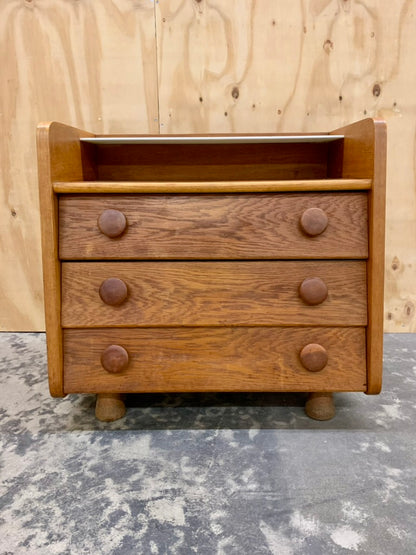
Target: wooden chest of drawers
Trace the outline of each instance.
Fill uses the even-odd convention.
[[[382,361],[386,130],[384,122],[366,119],[329,134],[305,135],[95,136],[58,123],[41,124],[38,129],[39,174],[50,394],[98,393],[96,417],[108,421],[124,415],[123,394],[135,392],[280,391],[310,392],[306,410],[312,418],[327,419],[333,416],[332,392],[344,391],[380,392]]]

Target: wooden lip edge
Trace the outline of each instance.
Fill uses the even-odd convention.
[[[138,388],[121,389],[120,391],[102,391],[99,386],[95,387],[72,387],[67,385],[64,380],[64,396],[71,394],[103,394],[113,393],[125,395],[132,395],[141,394],[145,395],[154,394],[168,394],[170,393],[185,394],[191,393],[196,394],[219,393],[230,394],[234,393],[249,394],[280,393],[284,394],[291,393],[315,393],[316,388],[302,389],[295,390],[291,387],[279,389],[270,388],[264,389],[244,389],[236,387],[235,389],[187,389],[167,388],[165,387],[142,390]],[[329,387],[325,390],[321,387],[320,393],[366,393],[365,385],[359,389],[346,388],[338,387],[339,388]]]
[[[266,181],[241,181],[229,182],[213,181],[208,183],[191,181],[177,182],[169,182],[105,181],[57,182],[53,182],[53,189],[55,193],[89,193],[93,192],[100,193],[116,192],[121,193],[125,192],[138,193],[199,192],[280,192],[291,191],[295,192],[310,191],[331,191],[372,190],[372,179],[314,179],[312,180],[288,180]]]
[[[138,144],[252,144],[273,143],[280,144],[285,143],[289,144],[298,143],[326,143],[344,139],[343,135],[335,135],[314,133],[314,134],[242,134],[226,134],[176,135],[106,135],[97,135],[94,137],[79,139],[83,142],[97,145]]]

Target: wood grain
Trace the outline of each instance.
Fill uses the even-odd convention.
[[[324,143],[305,143],[287,144],[283,143],[245,144],[175,144],[103,145],[97,146],[96,156],[98,179],[102,180],[185,181],[195,181],[281,179],[315,179],[327,177],[328,144]]]
[[[330,154],[331,160],[330,164],[335,166],[333,170],[330,168],[329,174],[335,173],[344,178],[357,178],[357,177],[374,179],[375,169],[375,123],[373,118],[367,118],[358,122],[354,123],[330,132],[334,134],[344,134],[344,139],[342,144],[333,145]],[[385,152],[379,154],[385,154]]]
[[[368,179],[310,179],[306,180],[261,180],[251,181],[243,180],[200,182],[187,181],[187,182],[170,181],[156,182],[134,181],[88,181],[54,182],[53,187],[54,191],[61,194],[80,193],[97,193],[101,194],[116,193],[211,193],[266,192],[295,192],[306,191],[310,192],[325,191],[352,191],[367,190],[371,188],[372,181]]]
[[[244,180],[270,180],[275,179],[279,180],[290,179],[323,179],[326,175],[326,167],[318,163],[290,164],[262,164],[252,165],[248,163],[236,166],[225,164],[191,166],[187,165],[169,167],[163,164],[156,166],[127,165],[111,166],[98,166],[99,179],[105,181],[115,180],[136,181],[142,179],[146,181],[160,181],[164,180],[175,181],[229,181],[233,179]]]
[[[368,382],[367,394],[376,394],[380,392],[382,383],[383,358],[384,277],[385,217],[386,201],[385,197],[386,175],[386,127],[385,122],[376,120],[367,119],[334,132],[339,132],[345,135],[345,144],[342,159],[342,175],[353,177],[357,174],[372,178],[373,184],[369,197],[369,252],[367,278],[368,305],[367,352]]]
[[[154,262],[62,263],[62,323],[63,327],[153,326],[263,325],[316,325],[361,326],[367,324],[366,295],[366,265],[365,261],[288,262],[277,261],[253,262]],[[328,286],[328,298],[321,305],[309,306],[300,299],[298,289],[304,278],[320,276]],[[98,291],[103,280],[111,277],[121,278],[126,284],[129,292],[128,299],[121,305],[116,307],[103,304]]]
[[[71,0],[34,0],[14,2],[0,2],[0,63],[2,79],[2,92],[0,96],[0,188],[1,192],[0,213],[0,263],[2,278],[0,286],[0,331],[41,331],[45,329],[41,262],[41,238],[36,163],[36,125],[42,121],[60,121],[94,132],[158,132],[157,80],[154,8],[152,3],[143,1],[103,0],[99,2],[79,2]]]
[[[375,121],[373,130],[374,154],[373,186],[369,198],[369,256],[367,268],[368,312],[367,343],[367,367],[368,381],[367,394],[377,394],[381,391],[383,371],[383,331],[384,309],[384,291],[385,243],[386,180],[386,166],[387,146],[386,125],[384,121]]]
[[[45,301],[45,319],[47,335],[47,349],[50,393],[54,396],[63,396],[63,373],[61,317],[61,267],[58,256],[58,202],[52,188],[53,179],[71,178],[80,179],[92,175],[92,167],[91,160],[88,155],[92,153],[90,148],[81,148],[79,138],[90,134],[56,123],[39,125],[37,135],[39,186],[39,195],[41,214],[41,229],[43,274]]]
[[[65,392],[118,393],[128,392],[255,391],[364,391],[366,387],[365,332],[364,328],[233,328],[213,329],[160,328],[150,329],[64,330],[65,372]],[[106,372],[100,364],[101,353],[109,344],[120,344],[129,352],[130,364],[125,371],[117,375]],[[299,354],[302,348],[310,342],[323,344],[328,353],[328,363],[321,372],[308,372],[301,364]]]
[[[1,125],[0,150],[1,221],[0,250],[2,277],[0,297],[0,329],[26,331],[44,329],[40,259],[40,234],[35,156],[34,132],[37,122],[55,119],[98,133],[179,132],[305,132],[328,131],[370,115],[384,118],[388,126],[386,273],[386,332],[414,332],[416,328],[416,227],[415,146],[416,112],[414,98],[416,75],[414,60],[416,0],[354,2],[350,0],[307,0],[299,2],[220,0],[178,2],[174,0],[159,2],[104,0],[97,2],[78,2],[70,0],[21,1],[0,3],[0,58],[4,88],[0,100]],[[154,9],[156,13],[158,63],[156,68]]]
[[[180,2],[166,0],[156,4],[157,44],[159,75],[160,122],[162,133],[234,132],[327,131],[370,115],[383,116],[382,111],[397,122],[396,137],[400,141],[398,124],[404,109],[412,123],[401,122],[402,126],[414,128],[414,112],[407,80],[411,73],[413,82],[415,74],[408,47],[415,44],[412,21],[416,6],[413,0],[399,0],[393,6],[374,2],[364,4],[347,0],[306,0],[302,3],[278,2],[271,0]]]
[[[279,2],[268,0],[243,2],[239,0],[177,3],[173,0],[156,3],[161,133],[211,132],[270,132],[331,130],[369,116],[385,119],[388,128],[387,173],[385,328],[386,332],[416,332],[416,326],[416,163],[416,111],[414,97],[416,74],[414,61],[416,0],[398,0],[394,2],[355,2],[351,0],[306,0],[302,2]]]
[[[281,194],[175,195],[99,196],[85,195],[60,197],[60,259],[192,259],[331,258],[366,258],[368,253],[367,242],[367,195],[363,193],[310,193],[306,194]],[[100,232],[97,226],[97,219],[104,209],[117,209],[124,213],[128,221],[128,228],[120,238],[110,239]],[[327,213],[329,220],[328,228],[320,236],[310,237],[301,231],[300,219],[304,211],[311,207],[319,207]]]

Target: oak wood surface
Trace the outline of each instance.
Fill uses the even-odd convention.
[[[243,194],[205,195],[116,195],[104,196],[82,195],[65,195],[60,198],[59,214],[60,222],[60,259],[221,259],[292,258],[366,258],[368,253],[367,236],[367,193],[336,193],[274,194],[260,193],[255,195]],[[120,238],[112,239],[101,233],[97,225],[97,220],[102,212],[109,209],[116,209],[126,215],[128,228]],[[310,237],[301,230],[300,223],[303,212],[312,207],[318,207],[325,211],[330,220],[326,229],[320,236]]]
[[[148,329],[64,330],[65,372],[65,392],[101,392],[121,393],[125,392],[214,391],[362,391],[366,389],[365,332],[363,328],[167,328]],[[101,353],[109,345],[115,343],[122,346],[129,352],[129,364],[125,371],[117,375],[106,372],[100,364]],[[311,342],[321,344],[328,352],[328,362],[324,369],[318,372],[308,372],[301,364],[299,354],[302,348]]]
[[[63,396],[63,382],[61,316],[61,300],[60,263],[58,257],[58,202],[52,188],[52,181],[56,179],[69,178],[79,179],[92,175],[91,164],[88,155],[91,151],[89,147],[81,148],[79,140],[79,136],[89,136],[90,134],[56,123],[39,125],[37,135],[38,157],[39,192],[41,216],[41,228],[43,275],[45,306],[45,319],[47,335],[47,343],[49,382],[50,391],[53,396]]]
[[[54,182],[53,187],[55,192],[67,194],[72,193],[97,193],[101,194],[116,193],[210,193],[267,192],[297,192],[306,191],[310,192],[325,191],[350,191],[367,190],[371,188],[372,183],[370,179],[330,179],[290,180],[256,180],[244,181],[238,180],[203,182],[184,181],[180,182],[176,181],[151,182],[141,181],[110,181]]]
[[[162,163],[156,167],[136,165],[114,165],[98,166],[98,179],[102,181],[164,181],[175,181],[182,182],[193,181],[197,182],[243,180],[286,180],[297,179],[301,180],[312,179],[325,179],[327,168],[318,163],[300,164],[295,162],[291,164],[257,164],[243,163],[236,165],[229,165],[224,160],[224,164],[189,166],[185,165],[169,167]]]
[[[383,336],[385,285],[384,269],[385,265],[385,221],[386,199],[386,181],[387,135],[385,122],[375,120],[374,125],[374,164],[373,185],[369,200],[370,225],[369,230],[369,255],[367,273],[368,307],[367,350],[367,361],[368,383],[367,393],[376,394],[380,392],[382,384],[383,364]]]
[[[384,121],[367,119],[334,131],[335,135],[339,132],[345,135],[345,144],[342,162],[342,176],[351,177],[358,175],[369,177],[374,181],[369,197],[369,253],[367,275],[368,307],[367,349],[368,385],[367,393],[376,394],[380,392],[382,383],[383,357],[384,286],[385,219],[386,155],[386,125]]]
[[[333,134],[343,133],[344,137],[343,143],[331,144],[329,156],[328,172],[329,176],[349,179],[362,178],[373,179],[374,173],[374,155],[375,151],[374,138],[374,118],[367,118],[330,132]]]
[[[263,325],[316,325],[361,326],[367,324],[366,299],[366,263],[362,261],[304,261],[194,262],[108,262],[104,263],[82,262],[66,262],[62,264],[62,323],[63,327],[152,326]],[[320,305],[310,306],[300,299],[299,288],[304,278],[320,276],[328,288],[328,298]],[[102,282],[109,277],[117,277],[125,282],[129,292],[127,300],[119,306],[108,306],[100,299],[99,290]]]
[[[323,178],[327,176],[328,145],[324,143],[305,143],[287,144],[243,144],[185,144],[98,145],[96,149],[97,176],[99,180],[187,181],[212,181],[274,179],[296,179]]]

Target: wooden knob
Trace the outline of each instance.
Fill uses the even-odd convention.
[[[111,373],[119,373],[126,369],[128,365],[129,361],[129,357],[128,353],[122,346],[118,345],[111,345],[105,349],[101,356],[101,364],[105,370]]]
[[[303,280],[299,288],[299,294],[304,302],[310,305],[317,305],[323,302],[327,298],[328,294],[328,289],[326,285],[323,280],[317,277],[307,278]]]
[[[328,357],[327,352],[325,348],[319,344],[312,343],[307,345],[301,350],[300,354],[300,358],[301,362],[305,369],[312,372],[317,372],[323,369],[326,365],[328,361]]]
[[[97,224],[101,232],[108,237],[113,238],[120,236],[125,230],[127,226],[127,220],[124,214],[117,210],[111,209],[107,209],[102,212],[98,219]]]
[[[315,236],[319,235],[324,232],[327,227],[328,223],[328,218],[326,214],[323,210],[319,208],[314,207],[308,209],[304,211],[300,219],[300,224],[302,229],[307,235],[311,236]]]
[[[128,291],[127,286],[124,281],[118,278],[106,278],[101,284],[99,290],[99,294],[103,302],[109,305],[114,306],[118,306],[124,302],[128,295]]]

